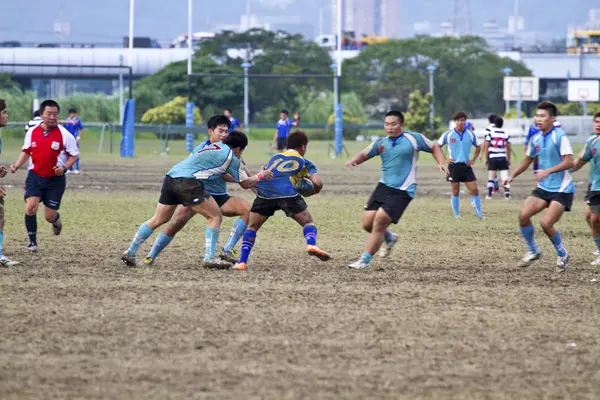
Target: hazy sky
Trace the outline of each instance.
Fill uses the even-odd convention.
[[[61,19],[71,22],[71,35],[65,40],[72,42],[107,42],[120,43],[128,31],[129,0],[0,0],[0,41],[17,40],[24,42],[50,42],[58,40],[58,36],[52,32],[56,20]],[[525,18],[526,30],[547,32],[550,39],[554,37],[565,36],[568,24],[576,23],[581,24],[587,20],[588,10],[594,6],[600,8],[599,0],[570,0],[567,8],[565,0],[545,0],[541,2],[529,0],[520,0],[520,12]],[[286,29],[315,35],[318,31],[319,8],[323,9],[326,30],[330,28],[329,7],[330,0],[251,0],[252,11],[262,19],[278,24]],[[149,36],[162,41],[169,41],[187,30],[187,0],[136,0],[135,36]],[[245,11],[247,0],[228,0],[217,2],[206,0],[194,0],[194,31],[214,31],[224,25],[238,24],[241,14]],[[400,21],[402,36],[412,36],[414,23],[428,20],[435,29],[444,20],[451,20],[452,0],[428,0],[417,2],[410,0],[398,0],[400,4]],[[474,30],[478,31],[484,22],[494,19],[502,25],[506,25],[507,16],[512,13],[514,0],[495,0],[490,10],[490,0],[470,0],[471,22]]]

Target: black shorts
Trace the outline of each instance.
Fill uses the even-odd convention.
[[[587,192],[586,193],[584,197],[584,201],[589,204],[589,202],[591,195],[592,191],[591,190],[591,184],[588,184]]]
[[[257,197],[254,201],[251,208],[251,212],[254,212],[266,217],[273,216],[276,211],[281,210],[289,217],[291,217],[304,211],[307,209],[307,205],[304,199],[299,194],[298,196],[287,198],[268,199]]]
[[[589,191],[588,194],[587,205],[588,203],[591,213],[596,215],[600,215],[600,191]]]
[[[565,211],[569,212],[572,206],[574,194],[573,193],[555,192],[551,192],[538,188],[536,188],[531,195],[547,202],[547,208],[553,200],[561,204],[565,207]]]
[[[283,150],[287,148],[287,137],[277,137],[276,143],[277,147],[277,150]]]
[[[178,205],[180,204],[187,207],[199,205],[212,196],[205,190],[204,184],[199,180],[192,178],[174,178],[168,175],[164,179],[159,200],[159,203],[165,205]]]
[[[219,195],[211,195],[215,200],[219,207],[220,208],[232,197],[228,194],[221,194]]]
[[[375,211],[381,208],[385,211],[392,220],[394,224],[397,224],[409,204],[412,200],[412,197],[405,191],[392,188],[387,186],[382,183],[379,183],[370,197],[365,207],[365,211]]]
[[[30,197],[40,197],[40,201],[49,209],[58,210],[64,193],[66,188],[66,176],[42,177],[32,171],[29,171],[25,183],[25,189],[24,198],[26,199]]]
[[[448,165],[449,174],[447,180],[452,183],[461,182],[472,182],[477,180],[474,173],[472,167],[471,167],[464,163],[453,163]]]
[[[500,171],[507,170],[509,169],[508,162],[506,158],[489,158],[488,161],[488,171]]]

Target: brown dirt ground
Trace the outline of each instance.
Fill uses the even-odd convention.
[[[359,174],[335,167],[326,167],[327,191],[308,200],[320,230],[320,244],[335,256],[326,265],[304,256],[300,229],[282,216],[275,217],[260,231],[249,272],[211,271],[197,267],[203,241],[202,222],[197,217],[161,256],[154,269],[126,269],[117,261],[140,223],[153,212],[164,167],[87,164],[85,174],[70,179],[64,206],[65,233],[56,239],[49,234],[49,227],[39,216],[40,252],[33,257],[24,253],[19,198],[8,201],[7,254],[24,262],[21,266],[0,269],[0,398],[437,398],[481,399],[486,398],[592,399],[600,397],[600,312],[598,270],[588,265],[594,247],[582,218],[581,192],[575,210],[561,221],[564,238],[574,257],[572,270],[560,276],[553,271],[554,256],[546,238],[538,237],[546,256],[543,262],[523,271],[513,266],[524,250],[515,223],[520,201],[532,186],[528,178],[515,185],[516,202],[497,202],[487,208],[488,219],[482,223],[471,218],[467,201],[463,199],[464,218],[459,225],[451,217],[447,197],[448,187],[433,167],[421,168],[419,195],[395,229],[402,238],[390,259],[376,262],[368,271],[352,271],[344,267],[361,253],[366,235],[359,230],[361,207],[378,178],[377,166],[365,166]],[[23,176],[7,178],[18,193]]]

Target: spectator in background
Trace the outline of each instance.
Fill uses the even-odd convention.
[[[297,112],[293,114],[293,119],[289,119],[289,112],[285,109],[280,112],[280,119],[277,124],[277,127],[274,138],[273,148],[275,148],[279,151],[284,151],[287,147],[287,139],[291,131],[292,127],[298,127],[300,123],[300,119]]]
[[[42,117],[41,119],[39,110],[36,110],[33,114],[32,119],[26,124],[25,128],[25,132],[26,134],[28,130],[42,123]]]
[[[240,131],[242,130],[242,126],[239,120],[236,118],[232,116],[232,111],[230,108],[226,108],[223,113],[230,121],[229,133],[235,130]]]
[[[84,129],[81,121],[77,115],[77,110],[72,107],[69,111],[69,116],[66,120],[61,122],[68,131],[72,134],[76,141],[78,147],[79,149],[79,142]],[[78,158],[74,165],[74,169],[72,166],[67,172],[67,174],[72,172],[76,174],[80,174],[80,159]]]

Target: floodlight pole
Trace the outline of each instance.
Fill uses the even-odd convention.
[[[240,65],[244,70],[244,127],[249,134],[249,78],[248,74],[251,64],[247,61],[246,61]]]
[[[430,113],[429,117],[430,123],[430,127],[433,131],[434,125],[434,117],[435,113],[434,98],[434,71],[436,70],[436,66],[432,64],[431,64],[427,66],[427,69],[429,73],[429,93],[430,93],[432,97],[430,105]]]
[[[504,76],[509,77],[512,72],[512,69],[509,67],[505,67],[502,71],[506,75]],[[508,114],[510,111],[510,102],[511,101],[507,100],[505,102],[505,114]]]

